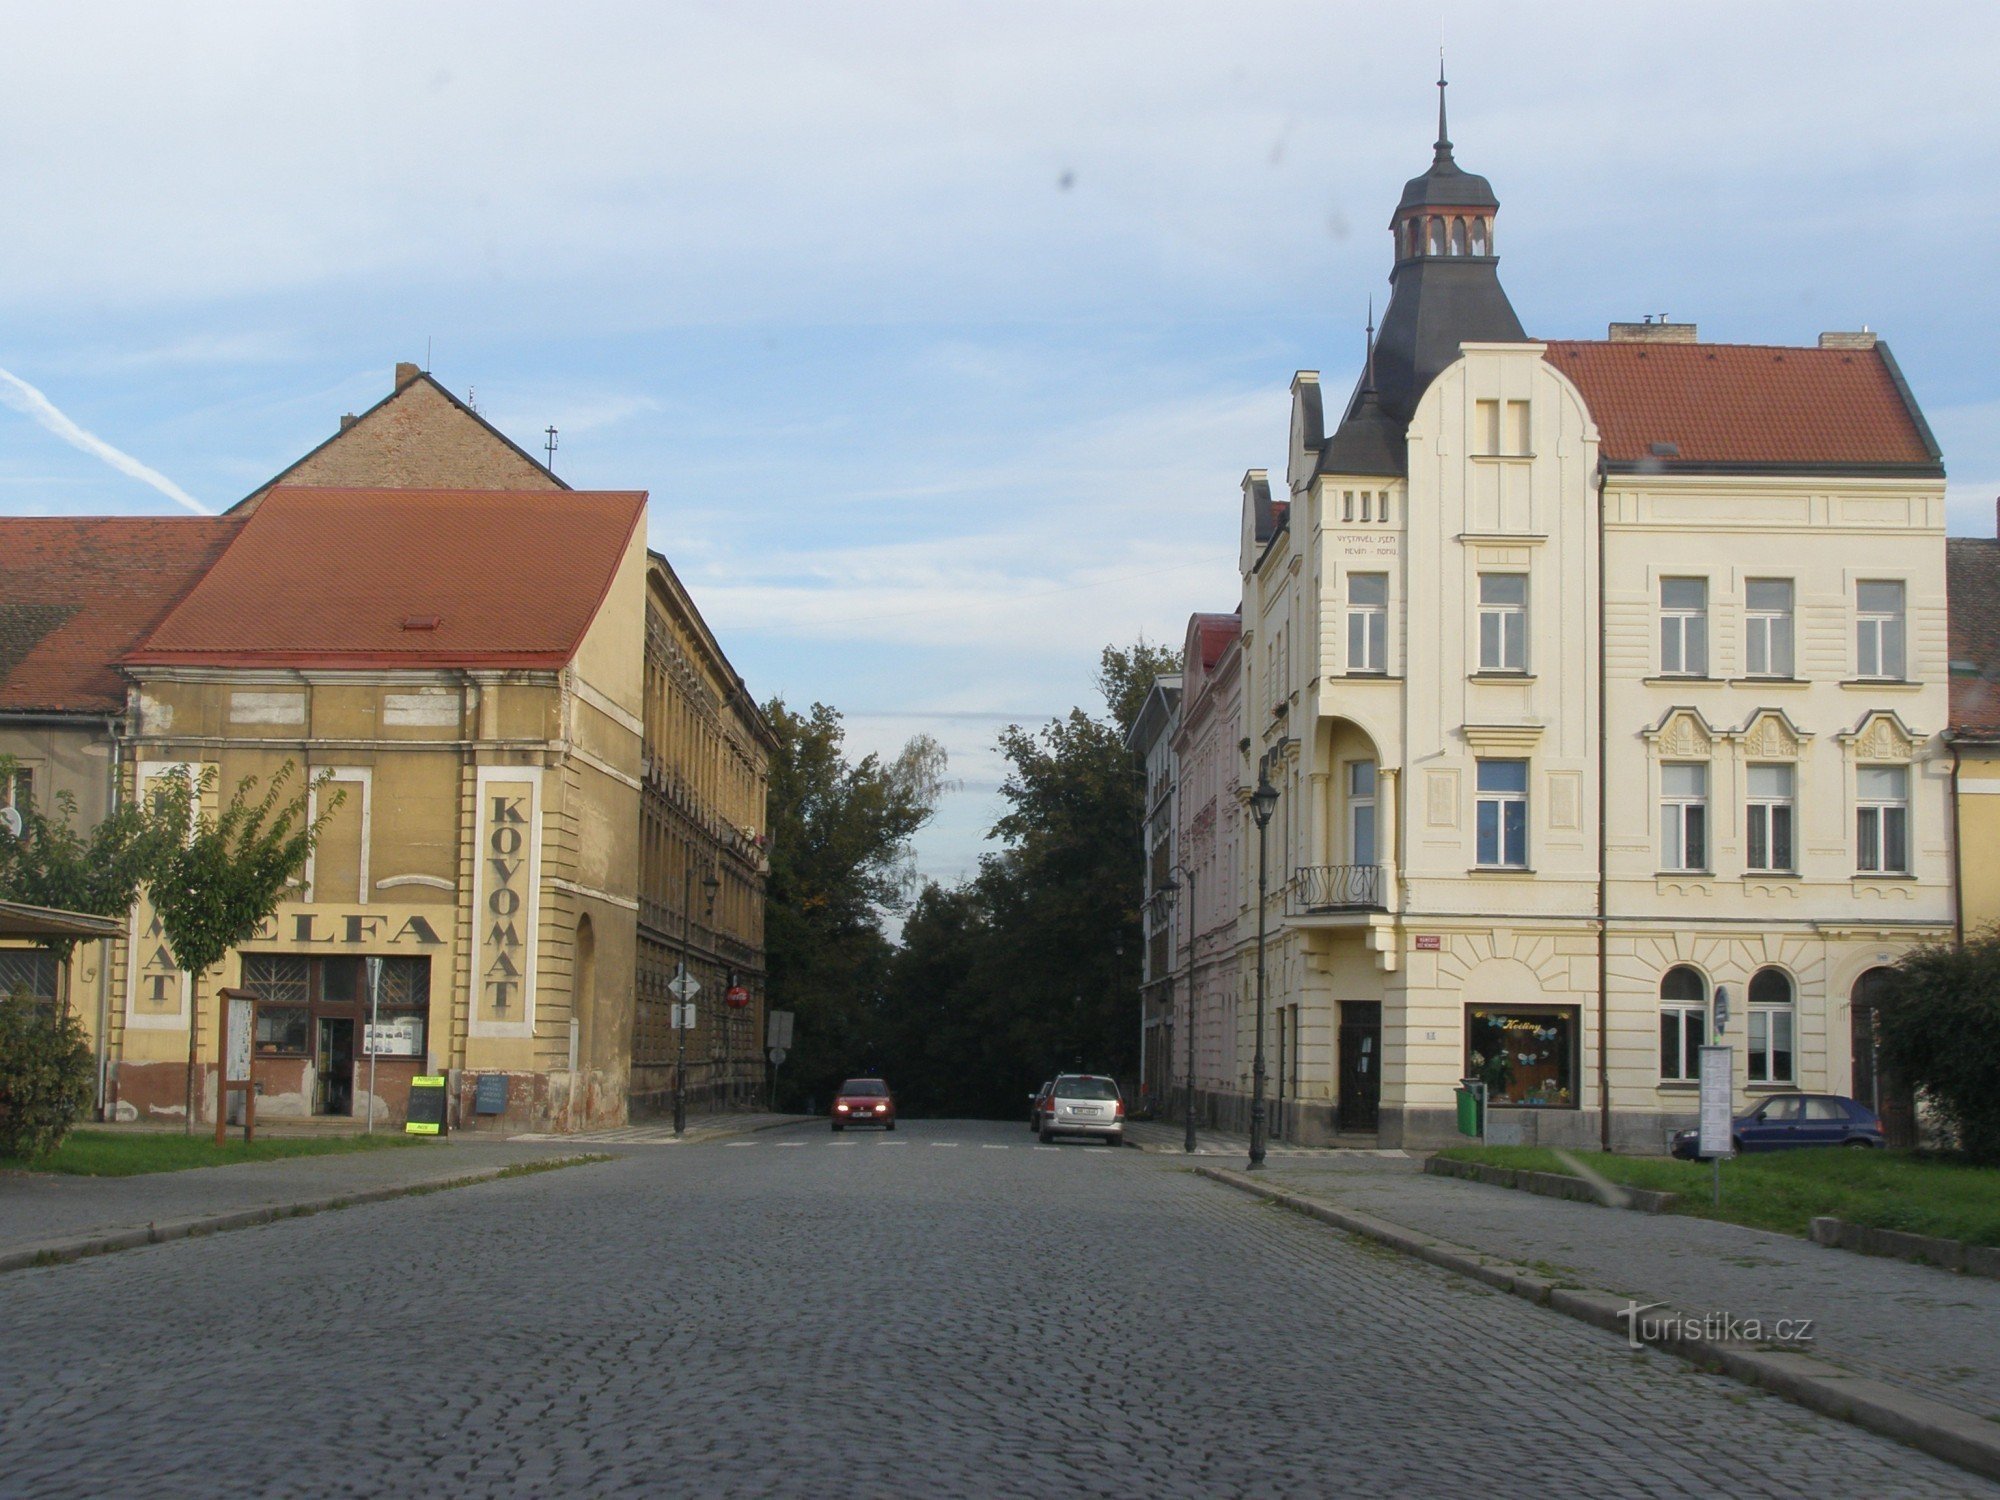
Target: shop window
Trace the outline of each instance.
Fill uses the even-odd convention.
[[[309,1050],[310,1028],[310,1011],[304,1006],[274,1005],[266,1003],[257,1006],[256,1043],[259,1053],[275,1056],[305,1056]]]
[[[1749,579],[1746,586],[1746,675],[1789,679],[1795,674],[1793,603],[1793,583],[1785,579]]]
[[[423,957],[386,958],[382,964],[379,1000],[364,996],[370,1014],[378,1017],[379,1032],[366,1028],[373,1035],[376,1056],[427,1056],[430,959]],[[368,1047],[365,1033],[364,1053]]]
[[[1467,1076],[1480,1078],[1486,1085],[1491,1104],[1541,1108],[1577,1108],[1579,1013],[1576,1007],[1467,1007]]]
[[[1796,1018],[1792,980],[1783,970],[1766,967],[1752,977],[1748,990],[1747,1048],[1748,1079],[1751,1083],[1788,1084],[1795,1081],[1795,1040]]]
[[[1698,1079],[1700,1050],[1706,1035],[1706,987],[1700,972],[1682,964],[1667,971],[1660,983],[1660,1075],[1663,1081],[1694,1081]]]

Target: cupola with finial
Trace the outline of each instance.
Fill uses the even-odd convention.
[[[1397,263],[1426,258],[1490,257],[1494,255],[1494,218],[1499,203],[1486,178],[1461,170],[1454,160],[1446,122],[1445,90],[1447,86],[1441,59],[1439,80],[1438,131],[1431,168],[1407,183],[1390,226],[1395,236]]]

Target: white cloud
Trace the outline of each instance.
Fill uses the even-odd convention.
[[[41,391],[7,370],[0,367],[0,401],[27,416],[49,432],[83,452],[92,455],[119,472],[148,485],[196,514],[210,514],[209,509],[164,475],[81,427],[53,404]]]

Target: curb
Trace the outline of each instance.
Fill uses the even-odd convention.
[[[538,1172],[610,1159],[594,1153],[532,1160],[450,1178],[358,1190],[351,1192],[105,1231],[0,1252],[0,1273],[67,1262],[202,1235],[259,1226],[285,1219],[475,1185],[519,1173],[523,1166]]]
[[[1813,1217],[1810,1226],[1810,1239],[1821,1246],[1901,1260],[1970,1275],[2000,1280],[2000,1248],[1976,1245],[1966,1241],[1876,1228],[1851,1223],[1832,1217]]]
[[[1423,1171],[1427,1174],[1472,1181],[1572,1201],[1602,1204],[1604,1199],[1588,1181],[1571,1175],[1461,1161],[1434,1155],[1425,1160]],[[1671,1211],[1680,1199],[1676,1193],[1634,1188],[1621,1184],[1612,1185],[1625,1201],[1611,1206],[1653,1214]]]
[[[1988,1478],[2000,1480],[2000,1426],[1930,1398],[1907,1394],[1878,1380],[1853,1375],[1809,1356],[1687,1337],[1678,1329],[1699,1327],[1701,1320],[1656,1303],[1643,1308],[1668,1330],[1654,1337],[1647,1328],[1653,1317],[1638,1320],[1647,1345],[1761,1388],[1834,1419],[1846,1421]],[[1630,1299],[1555,1283],[1476,1251],[1360,1212],[1339,1209],[1225,1169],[1196,1165],[1194,1173],[1280,1205],[1609,1332],[1628,1336]]]

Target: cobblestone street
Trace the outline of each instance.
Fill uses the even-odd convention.
[[[1956,1468],[1337,1233],[1194,1176],[1174,1158],[1079,1144],[1039,1147],[1021,1125],[907,1122],[892,1136],[799,1127],[666,1150],[632,1145],[617,1160],[156,1247],[0,1278],[0,1492],[8,1496],[271,1494],[1041,1495],[1046,1494],[1912,1495],[2000,1493]]]

